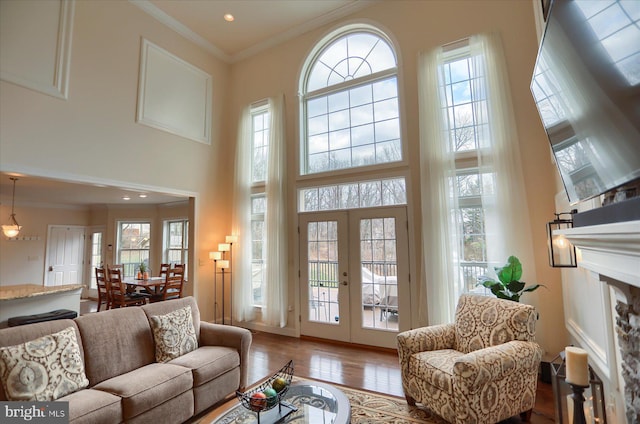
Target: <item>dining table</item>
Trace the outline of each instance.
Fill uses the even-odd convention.
[[[160,288],[165,282],[165,277],[150,277],[146,279],[138,279],[134,277],[127,277],[122,280],[127,285],[128,291],[134,291],[138,288],[141,288],[143,291],[152,295],[156,295],[159,294]]]

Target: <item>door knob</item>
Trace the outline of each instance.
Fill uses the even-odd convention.
[[[347,277],[346,276],[348,275],[346,271],[344,271],[343,274],[343,276]]]
[[[343,286],[347,286],[348,284],[348,282],[347,281],[342,281],[341,283]]]
[[[49,272],[53,271],[53,267],[51,266],[49,266],[48,269]]]

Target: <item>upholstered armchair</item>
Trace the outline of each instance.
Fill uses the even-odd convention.
[[[487,296],[466,294],[460,297],[456,310],[454,323],[420,328],[400,333],[398,337],[398,348],[404,393],[409,404],[420,403],[449,422],[459,424],[492,424],[519,414],[528,422],[535,400],[538,372],[543,350],[534,342],[535,334],[536,312],[532,306]]]

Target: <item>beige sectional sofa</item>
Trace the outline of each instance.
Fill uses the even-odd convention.
[[[230,394],[246,386],[248,357],[252,336],[247,329],[201,322],[198,308],[193,296],[180,299],[83,315],[73,320],[65,319],[9,328],[0,329],[0,347],[15,346],[71,327],[74,331],[66,331],[67,339],[73,339],[74,332],[80,352],[74,355],[68,346],[65,354],[57,355],[67,362],[62,368],[68,368],[75,372],[84,365],[84,375],[66,384],[73,391],[55,400],[69,402],[70,423],[181,423],[222,400]],[[189,307],[195,335],[192,341],[181,342],[180,350],[186,346],[187,352],[165,362],[158,361],[158,335],[156,331],[160,317],[173,317],[178,311],[188,318]],[[7,400],[5,380],[10,373],[6,364],[11,363],[6,357],[8,350],[1,353],[5,359],[0,361],[0,377],[4,376],[0,390],[0,400]],[[169,332],[163,335],[169,344],[183,335]],[[52,391],[60,390],[61,384],[57,385]]]

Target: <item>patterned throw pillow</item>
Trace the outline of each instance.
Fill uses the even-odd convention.
[[[155,345],[155,356],[157,362],[166,362],[197,349],[197,340],[195,330],[193,323],[191,307],[187,306],[164,315],[150,316],[150,322],[153,330]]]
[[[18,345],[0,348],[0,379],[9,401],[52,401],[79,390],[87,387],[89,382],[85,374],[84,365],[75,332],[72,326],[61,331]]]

